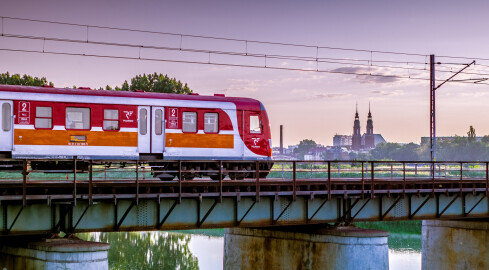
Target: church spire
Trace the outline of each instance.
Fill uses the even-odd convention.
[[[357,151],[361,149],[361,140],[360,127],[360,123],[358,111],[358,102],[356,105],[356,110],[353,128],[352,141],[352,150],[353,150]]]
[[[368,118],[370,118],[371,120],[372,116],[370,108],[370,100],[369,103],[369,107]]]
[[[373,123],[371,111],[370,106],[370,101],[369,103],[369,110],[367,122],[365,138],[365,148],[375,148],[375,136],[373,132]]]

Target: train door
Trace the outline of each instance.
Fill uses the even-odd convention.
[[[151,106],[139,106],[138,111],[138,153],[151,153],[151,129],[150,125],[151,121],[150,122],[151,114]]]
[[[263,126],[261,118],[259,112],[246,111],[245,113],[244,124],[245,122],[244,129],[245,129],[244,134],[244,141],[246,145],[250,147],[250,149],[255,153],[261,153],[267,146],[268,142],[264,139]]]
[[[1,112],[1,118],[0,141],[0,151],[12,151],[13,147],[13,103],[14,102],[10,101],[0,100]]]
[[[152,124],[151,133],[151,153],[155,154],[159,154],[163,153],[164,149],[165,135],[165,126],[164,107],[155,107],[151,107],[152,111],[151,118],[151,126]]]

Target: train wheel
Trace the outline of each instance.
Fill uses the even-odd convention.
[[[193,173],[182,173],[182,179],[185,180],[193,180],[195,176]]]
[[[243,180],[248,174],[249,173],[244,173],[238,172],[240,173],[229,173],[229,176],[231,180]]]
[[[210,178],[215,181],[219,181],[220,179],[219,175],[209,175]],[[225,177],[225,175],[222,175],[222,179],[226,178]]]
[[[157,175],[154,177],[156,177],[163,181],[172,181],[175,177],[175,175],[171,174],[164,173],[162,174]]]

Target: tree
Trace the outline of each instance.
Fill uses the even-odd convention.
[[[416,161],[420,160],[420,146],[412,143],[401,145],[397,143],[380,143],[376,148],[371,150],[370,153],[372,157],[377,160],[384,160],[382,159],[401,161]]]
[[[472,125],[471,127],[470,125],[469,130],[467,133],[469,142],[471,142],[475,141],[476,135],[475,130]]]
[[[46,78],[44,77],[39,78],[24,74],[23,76],[20,76],[20,74],[15,74],[11,75],[9,74],[11,73],[8,72],[4,73],[0,73],[0,84],[15,85],[36,86],[41,86],[48,85],[53,86],[53,82],[48,82]]]
[[[78,235],[84,240],[110,243],[111,247],[108,252],[109,269],[168,269],[195,270],[199,269],[197,257],[191,253],[189,245],[192,235],[188,234],[184,234],[163,232],[112,232],[110,233],[102,232],[96,234],[95,233]]]
[[[188,94],[192,93],[192,91],[187,84],[183,84],[181,81],[177,81],[176,78],[169,78],[168,75],[158,74],[156,72],[152,74],[148,74],[138,75],[132,78],[130,86],[126,80],[120,89],[125,91],[130,90],[142,90],[146,92],[174,93],[181,94]]]
[[[302,157],[306,154],[313,148],[317,146],[317,144],[315,141],[308,139],[304,139],[299,143],[298,147],[294,150],[294,154],[298,155],[298,156]]]

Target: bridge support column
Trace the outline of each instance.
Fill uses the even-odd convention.
[[[422,269],[489,269],[489,222],[461,221],[425,220],[422,225]]]
[[[387,240],[389,233],[382,231],[361,229],[353,227],[341,227],[321,229],[315,226],[304,226],[299,228],[295,227],[291,228],[265,229],[237,228],[226,229],[224,248],[224,269],[309,269],[313,270],[320,269],[388,269],[388,247]]]
[[[110,245],[106,243],[93,242],[78,240],[57,238],[59,239],[31,239],[31,241],[23,237],[18,239],[9,237],[8,241],[0,239],[0,269],[71,269],[75,270],[86,269],[108,269],[108,252]]]

